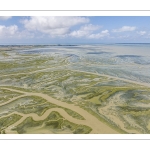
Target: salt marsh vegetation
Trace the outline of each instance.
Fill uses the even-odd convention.
[[[24,51],[24,47],[5,47],[7,50],[0,51],[0,133],[69,133],[73,134],[96,133],[150,133],[150,85],[149,81],[150,75],[148,69],[150,69],[149,61],[149,57],[135,57],[132,55],[121,56],[107,50],[108,46],[98,46],[85,46],[43,46],[39,47],[29,46]],[[84,49],[81,53],[80,51]]]

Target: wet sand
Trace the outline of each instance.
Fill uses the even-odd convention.
[[[25,92],[18,90],[16,90],[8,88],[2,88],[8,90],[25,94],[29,96],[38,96],[43,98],[51,103],[55,104],[62,107],[70,109],[78,113],[84,117],[86,119],[84,120],[80,120],[73,118],[69,115],[63,110],[60,110],[58,107],[57,110],[61,112],[59,113],[62,115],[70,121],[77,124],[83,124],[88,126],[92,128],[92,132],[90,133],[95,134],[101,133],[104,134],[114,134],[119,133],[102,122],[100,121],[94,116],[78,106],[76,106],[73,104],[68,104],[68,103],[57,100],[45,94],[39,93],[35,93]],[[54,109],[50,109],[47,111],[41,116],[40,117],[36,114],[29,114],[25,115],[20,114],[20,115],[24,116],[15,124],[13,125],[15,125],[22,122],[26,117],[34,115],[33,116],[33,118],[34,120],[39,119],[43,119],[43,117],[45,117],[53,110],[53,111],[57,109],[56,108]],[[20,113],[16,113],[18,114]]]
[[[22,95],[12,99],[2,104],[0,104],[0,106],[2,106],[15,100],[18,98],[20,98],[26,96],[38,96],[43,98],[52,103],[62,107],[67,108],[79,113],[80,114],[86,119],[84,121],[73,118],[67,114],[64,110],[59,110],[61,109],[57,108],[57,111],[62,113],[60,113],[61,115],[63,114],[65,118],[72,122],[77,124],[81,124],[86,125],[92,128],[93,129],[91,133],[118,133],[118,132],[114,130],[102,122],[100,122],[97,118],[86,111],[78,106],[76,106],[73,104],[69,104],[55,99],[45,94],[39,93],[35,93],[25,92],[18,90],[16,90],[8,88],[2,88],[8,90],[21,93],[26,95]],[[133,83],[139,85],[147,87],[150,87],[150,84],[141,82],[134,81],[117,77],[107,75],[96,73],[89,72],[77,70],[73,70],[71,71],[76,71],[81,72],[93,74],[97,75],[114,79],[124,81],[129,83]],[[25,119],[30,116],[32,116],[35,121],[39,116],[38,116],[35,114],[29,114],[27,115],[23,114],[19,114],[24,117],[17,122],[15,123],[20,123]],[[46,118],[44,117],[54,109],[49,109],[51,110],[46,111],[46,114],[42,114],[44,115],[39,118],[42,120],[43,120],[43,117]],[[124,124],[120,123],[117,121],[118,123],[123,125]],[[46,69],[43,69],[40,71],[44,70]]]
[[[96,73],[84,71],[76,70],[72,70],[70,71],[75,71],[80,72],[92,74],[104,77],[106,77],[118,80],[124,81],[130,83],[132,83],[143,86],[150,87],[150,84],[149,83],[141,82],[134,81],[127,79],[116,77],[108,75]]]

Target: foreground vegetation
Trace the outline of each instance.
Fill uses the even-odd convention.
[[[16,51],[5,51],[0,53],[1,58],[0,63],[0,132],[5,134],[5,129],[23,117],[15,114],[9,116],[10,113],[16,112],[26,114],[34,113],[41,117],[47,110],[54,108],[61,108],[74,118],[80,120],[86,119],[79,113],[67,108],[59,106],[49,102],[45,99],[38,96],[31,96],[24,94],[27,92],[43,93],[61,101],[79,106],[107,125],[114,129],[120,133],[150,133],[150,92],[150,88],[142,85],[128,82],[108,76],[98,74],[94,72],[84,71],[81,69],[77,69],[78,62],[71,62],[72,57],[67,55],[57,54],[51,54],[47,55],[34,53],[28,54],[23,54]],[[16,127],[12,129],[19,133],[31,133],[32,129],[36,133],[84,133],[89,133],[93,130],[87,126],[73,123],[63,117],[57,112],[51,112],[45,120],[36,121],[31,117],[27,118]],[[22,91],[25,93],[22,93],[6,90],[7,87]]]

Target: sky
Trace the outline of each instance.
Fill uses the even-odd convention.
[[[94,43],[98,44],[99,43],[150,43],[150,16],[63,16],[6,16],[0,16],[0,44],[58,44],[90,44]]]

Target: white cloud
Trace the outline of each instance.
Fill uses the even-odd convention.
[[[90,24],[87,24],[83,26],[79,29],[81,30],[88,31],[92,31],[97,30],[102,26]]]
[[[14,25],[8,26],[9,27],[1,25],[0,26],[0,37],[1,37],[5,36],[3,37],[8,36],[9,37],[14,35],[18,30],[18,26]]]
[[[83,26],[80,26],[82,27],[78,30],[73,31],[68,35],[70,36],[78,38],[79,37],[88,37],[93,31],[98,30],[101,26],[91,24],[87,24]]]
[[[28,18],[30,19],[25,19],[21,21],[24,25],[27,30],[32,31],[40,31],[40,32],[48,34],[53,36],[56,35],[63,35],[68,33],[70,28],[70,27],[80,24],[84,23],[88,23],[89,21],[89,19],[85,17],[71,17],[73,16],[65,17],[60,17],[56,16],[58,17],[46,16],[36,16],[32,17]]]
[[[143,35],[147,34],[146,33],[146,31],[138,31],[137,33],[142,36]]]
[[[104,30],[100,32],[101,33],[93,34],[89,35],[88,38],[93,39],[98,39],[106,37],[110,36],[109,35],[109,31],[108,30]]]
[[[29,33],[28,31],[22,30],[24,31],[19,31],[18,26],[17,25],[13,25],[9,26],[0,25],[0,38],[4,39],[15,38],[32,38],[34,36],[33,33]]]
[[[134,26],[124,26],[118,29],[113,29],[112,32],[124,32],[129,31],[133,31],[137,28]]]
[[[108,30],[104,30],[100,32],[103,34],[108,34],[110,32]]]
[[[15,34],[14,38],[21,39],[30,39],[35,37],[34,33],[28,32],[27,30],[24,30],[16,32],[16,36]],[[36,36],[36,38],[37,38],[37,37]]]
[[[69,36],[76,37],[76,38],[86,36],[90,33],[88,31],[80,30],[76,30],[78,31],[74,31],[69,34]]]
[[[125,39],[129,39],[130,37],[130,35],[123,35],[115,38]]]
[[[7,20],[13,17],[9,16],[0,16],[0,20]]]

